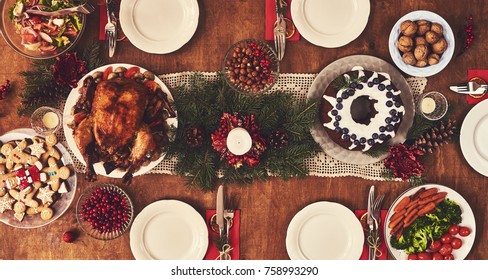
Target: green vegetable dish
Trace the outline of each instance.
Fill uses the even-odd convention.
[[[440,202],[433,213],[427,214],[416,219],[411,225],[404,229],[399,239],[397,239],[393,234],[390,238],[391,247],[402,250],[407,254],[417,253],[426,251],[432,241],[440,238],[443,234],[447,233],[450,227],[461,223],[462,219],[461,215],[462,211],[459,205],[455,202],[449,199],[445,199],[444,201]]]
[[[72,0],[17,0],[9,9],[9,16],[15,27],[15,31],[21,38],[21,43],[25,49],[32,51],[37,51],[43,54],[53,54],[57,53],[71,45],[80,32],[83,26],[82,19],[78,13],[73,13],[61,16],[48,16],[36,14],[36,11],[40,11],[51,12],[80,5],[82,1]]]

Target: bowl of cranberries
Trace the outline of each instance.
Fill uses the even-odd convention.
[[[247,39],[238,42],[230,47],[225,56],[223,63],[223,69],[224,77],[228,84],[235,90],[242,93],[259,94],[268,91],[277,81],[279,74],[279,63],[275,51],[266,42],[254,39]]]
[[[110,184],[100,184],[88,188],[83,192],[78,201],[76,208],[76,215],[78,223],[84,232],[96,239],[105,240],[115,239],[125,233],[132,223],[134,211],[132,203],[126,192],[117,186]]]

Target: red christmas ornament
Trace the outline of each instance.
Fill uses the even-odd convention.
[[[399,144],[391,147],[389,149],[390,154],[384,161],[385,166],[393,171],[396,178],[401,178],[404,182],[414,176],[420,177],[425,168],[419,159],[424,153],[414,146],[408,147],[403,144]]]
[[[9,80],[7,79],[5,82],[5,84],[0,86],[0,100],[2,100],[4,99],[6,94],[8,94],[11,88],[11,84]]]
[[[71,231],[68,231],[63,234],[63,241],[67,243],[71,243],[75,241],[76,237],[76,233],[75,233]]]
[[[256,122],[254,115],[242,116],[237,113],[230,114],[228,113],[224,113],[220,121],[220,128],[215,131],[211,136],[212,142],[212,147],[221,155],[221,160],[225,160],[230,165],[237,169],[241,167],[245,162],[249,167],[253,167],[260,163],[260,157],[267,148],[265,138],[261,137],[260,128]],[[227,137],[230,131],[238,127],[242,127],[248,131],[252,140],[252,145],[250,150],[246,153],[242,155],[235,155],[230,152],[227,146]]]

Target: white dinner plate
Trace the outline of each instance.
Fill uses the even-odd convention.
[[[66,180],[68,192],[60,195],[56,201],[51,206],[54,212],[54,214],[52,218],[48,220],[42,220],[39,215],[25,215],[23,220],[21,222],[16,219],[13,214],[13,211],[7,211],[0,215],[0,221],[11,226],[18,228],[30,229],[45,226],[53,222],[64,214],[71,204],[76,194],[77,181],[77,177],[72,167],[70,167],[71,172],[70,177]],[[27,138],[31,138],[35,136],[44,137],[36,133],[33,129],[23,128],[13,130],[1,136],[0,137],[0,142],[4,144],[8,142]],[[61,162],[66,166],[72,166],[73,162],[69,153],[62,144],[59,143],[55,145],[61,154]]]
[[[475,106],[469,111],[462,124],[460,132],[460,144],[463,155],[472,168],[481,174],[488,177],[488,100],[484,100]]]
[[[63,129],[68,146],[79,161],[86,166],[86,163],[80,151],[77,146],[73,137],[73,129],[69,127],[69,124],[73,122],[74,118],[72,114],[73,107],[75,106],[80,96],[79,89],[82,87],[84,79],[89,76],[98,71],[102,72],[107,68],[111,66],[114,70],[118,67],[124,67],[128,69],[136,65],[119,63],[117,64],[111,64],[99,67],[90,72],[78,81],[78,85],[76,88],[72,89],[66,101],[63,113]],[[113,178],[122,178],[126,172],[125,170],[115,169],[111,173],[107,174],[103,166],[103,162],[94,163],[94,169],[97,174]],[[137,176],[144,174],[153,168],[163,160],[164,154],[159,158],[144,166],[141,166],[139,170],[132,175]],[[167,86],[155,75],[155,82],[161,86],[163,92],[167,94],[168,98],[171,102],[174,100]],[[177,127],[177,118],[168,118],[166,121],[169,127]],[[141,67],[139,67],[141,72],[142,73],[148,70]]]
[[[145,207],[136,217],[131,228],[130,235],[130,248],[136,260],[200,260],[204,258],[208,245],[208,232],[206,224],[202,216],[191,206],[183,202],[176,200],[160,200]]]
[[[198,25],[199,11],[197,0],[156,0],[125,0],[121,2],[120,13],[120,21],[123,32],[134,46],[148,53],[161,54],[171,53],[179,49],[190,40],[195,32]]]
[[[343,46],[355,39],[362,33],[367,24],[370,12],[370,0],[294,0],[291,4],[291,12],[294,23],[301,35],[310,42],[316,45],[329,48],[335,48]]]
[[[469,227],[471,230],[471,234],[466,237],[456,236],[461,239],[463,243],[461,249],[454,249],[452,253],[456,261],[465,259],[472,247],[475,239],[476,229],[475,217],[467,201],[457,192],[445,186],[434,184],[428,184],[409,189],[397,198],[390,207],[384,224],[384,230],[387,247],[393,257],[398,260],[407,260],[408,256],[403,250],[399,250],[392,247],[390,241],[390,234],[391,230],[388,226],[391,217],[394,213],[393,210],[400,201],[402,199],[406,196],[412,195],[422,187],[429,188],[435,187],[439,189],[439,192],[447,192],[446,200],[447,198],[455,202],[461,207],[462,213],[462,220],[461,225]]]
[[[353,55],[338,59],[325,67],[315,78],[307,94],[307,99],[316,101],[320,104],[323,95],[328,86],[339,76],[349,71],[356,66],[360,66],[367,70],[383,73],[387,73],[390,77],[392,82],[401,92],[400,94],[405,110],[403,117],[396,135],[388,141],[389,146],[405,142],[408,131],[412,126],[415,114],[414,109],[414,101],[412,92],[406,80],[399,71],[394,66],[383,60],[374,56],[362,55]],[[313,126],[311,130],[312,137],[321,147],[326,154],[340,161],[352,164],[368,164],[377,162],[389,156],[387,151],[377,157],[373,157],[361,151],[354,151],[342,147],[334,142],[329,136],[322,123],[318,121]]]
[[[363,229],[359,221],[352,211],[340,204],[332,202],[323,201],[314,203],[307,206],[297,213],[290,222],[287,232],[286,241],[286,246],[289,257],[293,260],[358,260],[363,250],[364,236]]]

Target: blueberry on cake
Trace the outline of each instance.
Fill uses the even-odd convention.
[[[399,90],[393,85],[388,74],[365,70],[361,67],[354,67],[352,70],[339,76],[335,81],[328,86],[321,101],[320,120],[332,140],[342,147],[357,151],[360,150],[364,152],[379,146],[395,136],[403,117],[404,109]]]

